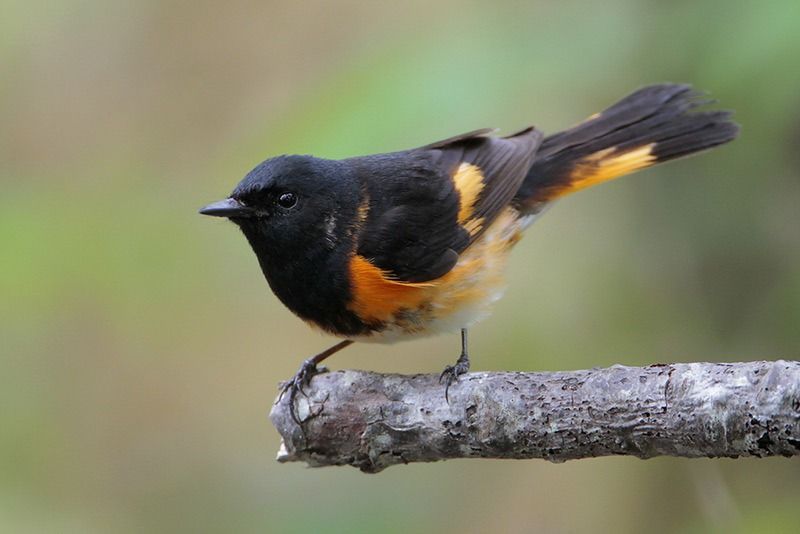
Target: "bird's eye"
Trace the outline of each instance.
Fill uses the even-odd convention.
[[[283,192],[278,198],[278,204],[282,207],[287,209],[291,208],[295,206],[297,202],[297,195],[293,193],[289,192]]]

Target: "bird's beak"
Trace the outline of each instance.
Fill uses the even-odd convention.
[[[255,210],[244,205],[234,198],[228,198],[223,200],[212,203],[200,209],[198,213],[206,215],[220,217],[251,217],[255,215]]]

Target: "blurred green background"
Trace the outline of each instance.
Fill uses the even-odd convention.
[[[274,462],[279,437],[266,419],[279,381],[292,375],[302,359],[333,342],[311,331],[273,298],[245,241],[232,224],[195,215],[198,206],[224,196],[249,169],[268,156],[291,152],[336,157],[407,148],[472,129],[495,125],[507,133],[532,123],[549,132],[569,126],[644,84],[663,81],[691,82],[734,110],[744,132],[734,144],[566,198],[529,231],[512,258],[509,294],[472,334],[473,369],[549,370],[674,361],[798,358],[800,352],[800,4],[795,0],[758,2],[698,1],[513,2],[427,1],[398,2],[116,1],[35,2],[6,0],[0,20],[0,401],[0,529],[4,532],[637,532],[790,532],[800,524],[800,463],[796,460],[705,460],[604,458],[552,465],[542,461],[463,461],[396,467],[373,477],[348,468],[314,470]],[[404,372],[438,372],[458,354],[456,335],[391,346],[356,346],[332,358],[332,367]]]

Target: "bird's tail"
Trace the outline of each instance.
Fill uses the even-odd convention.
[[[548,137],[542,143],[530,171],[515,197],[515,204],[525,213],[537,213],[547,203],[562,196],[662,162],[688,155],[731,141],[738,134],[739,126],[730,120],[731,113],[727,111],[691,111],[696,107],[709,103],[687,85],[663,84],[645,87],[631,94],[607,109],[572,128]]]

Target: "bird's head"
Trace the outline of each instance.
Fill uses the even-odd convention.
[[[351,224],[359,202],[359,187],[355,178],[343,162],[293,155],[268,159],[257,166],[238,184],[228,198],[208,205],[199,210],[201,214],[227,218],[239,226],[261,260],[278,256],[288,261],[295,260],[335,248],[348,233],[345,228]]]

